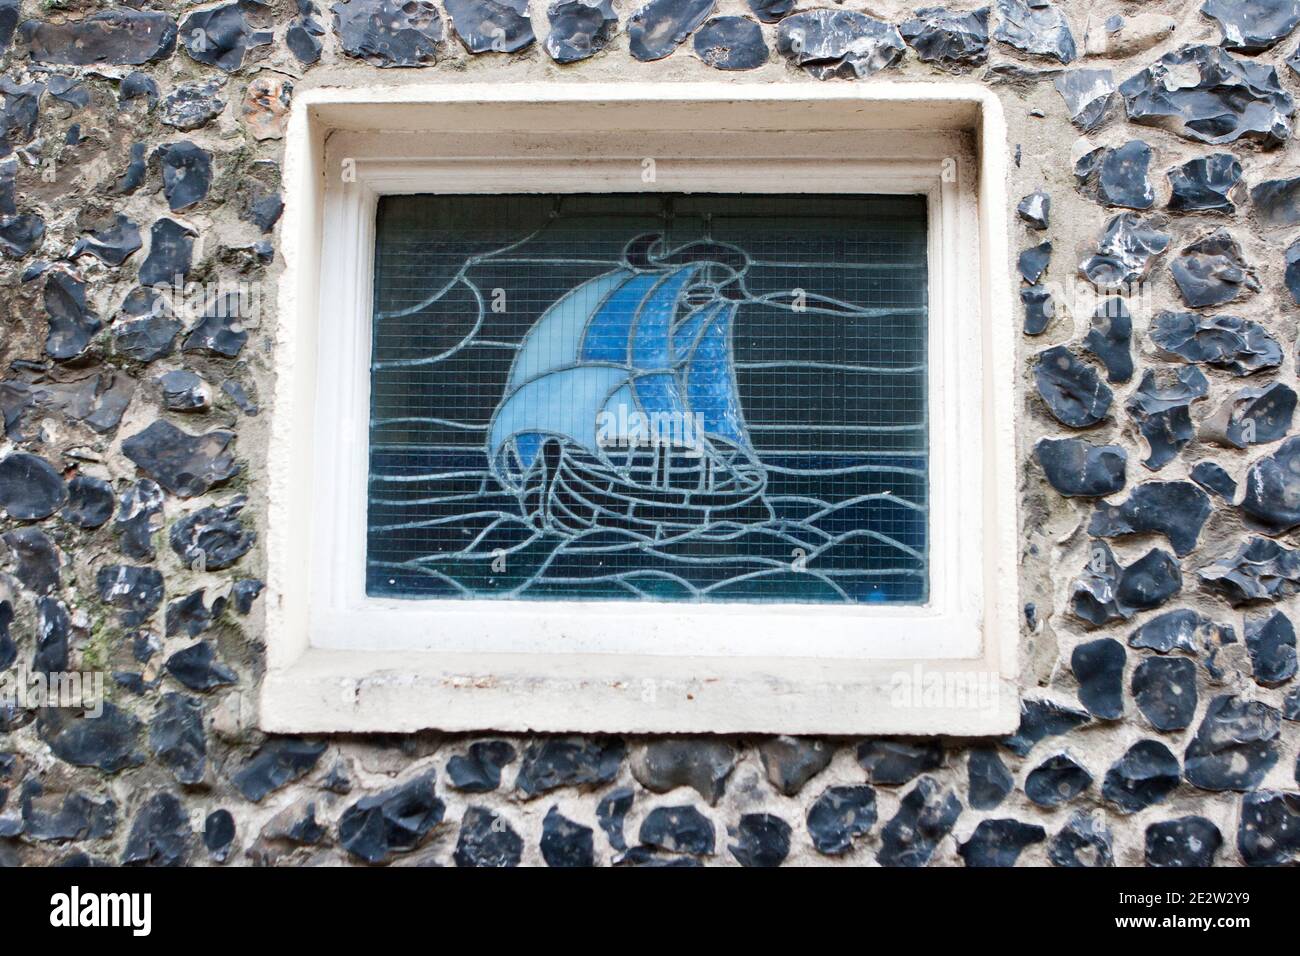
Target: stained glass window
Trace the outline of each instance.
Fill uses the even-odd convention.
[[[387,597],[779,602],[922,603],[928,594],[927,245],[925,200],[920,196],[616,195],[388,196],[379,203],[374,280],[368,521],[367,592]]]

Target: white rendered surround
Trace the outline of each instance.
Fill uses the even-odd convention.
[[[1009,278],[1005,131],[997,98],[973,85],[874,82],[854,85],[616,84],[439,85],[309,90],[295,97],[287,142],[282,248],[287,262],[279,294],[268,522],[267,670],[261,689],[262,727],[281,732],[455,730],[551,731],[992,734],[1014,730],[1018,711],[1016,656],[1019,620],[1014,422],[1014,315]],[[582,191],[920,193],[928,199],[930,243],[931,598],[922,607],[370,599],[364,592],[371,263],[376,200],[386,194]],[[936,680],[970,692],[934,693]],[[645,159],[654,159],[654,181],[644,181]]]

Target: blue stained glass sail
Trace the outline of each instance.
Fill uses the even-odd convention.
[[[367,591],[382,596],[541,599],[919,603],[928,595],[927,265],[925,200],[906,196],[423,196],[381,200],[378,210],[374,307]]]

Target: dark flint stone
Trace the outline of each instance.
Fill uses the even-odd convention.
[[[674,737],[650,742],[634,753],[631,763],[632,775],[646,788],[657,793],[665,793],[681,786],[693,787],[710,805],[715,804],[724,791],[726,781],[735,766],[737,750],[728,742],[711,738]]]
[[[1300,305],[1300,240],[1296,240],[1287,249],[1285,255],[1286,262],[1284,280],[1288,291],[1295,302]]]
[[[1052,250],[1052,243],[1048,241],[1021,252],[1018,259],[1018,270],[1023,280],[1031,285],[1036,284],[1048,268]]]
[[[96,579],[100,599],[119,609],[123,624],[128,627],[139,626],[152,616],[162,601],[164,589],[163,578],[160,572],[153,568],[121,565],[107,565],[99,569]]]
[[[562,0],[548,5],[547,14],[551,29],[544,43],[545,52],[558,63],[565,64],[579,61],[594,55],[604,49],[617,32],[619,19],[613,9],[612,0],[597,0],[593,3],[582,0]]]
[[[1026,756],[1036,743],[1048,737],[1062,735],[1091,721],[1091,715],[1085,711],[1064,706],[1051,700],[1033,698],[1022,700],[1020,707],[1020,721],[1015,734],[1002,740],[1001,744],[1022,758]]]
[[[1238,507],[1246,516],[1250,524],[1271,535],[1282,534],[1300,525],[1300,435],[1282,443],[1273,455],[1264,457],[1253,463],[1247,472],[1242,502]]]
[[[293,22],[285,34],[286,45],[298,61],[305,66],[309,66],[319,61],[322,44],[318,38],[325,34],[325,29],[316,18],[319,14],[317,7],[311,0],[297,0],[298,19]]]
[[[439,44],[445,39],[445,29],[436,6],[427,0],[410,0],[402,4],[394,0],[349,0],[332,4],[335,28],[343,53],[381,68],[420,67],[436,63]]]
[[[36,214],[23,214],[0,217],[0,254],[12,259],[20,259],[27,255],[40,244],[44,237],[46,229],[44,219]]]
[[[90,93],[83,84],[72,77],[56,74],[48,77],[47,86],[47,91],[52,98],[70,107],[70,114],[88,106],[90,102]],[[74,124],[73,129],[78,129],[80,124]]]
[[[68,651],[71,622],[66,606],[55,597],[39,597],[36,602],[37,622],[37,642],[31,669],[38,673],[50,674],[67,671],[69,667]]]
[[[40,737],[60,760],[76,766],[93,767],[110,774],[143,764],[146,757],[136,749],[142,725],[135,716],[110,702],[103,701],[103,713],[96,717],[82,717],[66,709],[46,708],[40,712],[37,723]]]
[[[1192,661],[1184,658],[1146,658],[1136,668],[1133,675],[1131,689],[1139,710],[1155,729],[1168,732],[1185,729],[1192,721],[1197,703],[1196,668]]]
[[[1271,443],[1285,437],[1291,426],[1297,402],[1296,392],[1280,381],[1258,388],[1243,388],[1231,395],[1201,426],[1201,439],[1240,449],[1254,445]]]
[[[284,204],[281,196],[277,193],[268,193],[255,199],[250,202],[246,213],[242,218],[256,225],[263,234],[270,233],[283,212]]]
[[[20,11],[20,0],[0,0],[0,54],[7,51],[11,42],[18,22]]]
[[[1085,340],[1085,347],[1101,361],[1107,370],[1108,381],[1112,383],[1125,383],[1131,379],[1134,366],[1131,352],[1132,330],[1131,317],[1123,300],[1119,298],[1109,298],[1098,305],[1093,316],[1090,330]]]
[[[224,599],[220,598],[216,599],[210,609],[204,602],[205,588],[198,588],[186,596],[168,603],[165,614],[165,634],[169,637],[184,634],[193,638],[209,628],[224,606]]]
[[[120,534],[120,548],[127,556],[140,560],[153,560],[156,553],[152,536],[161,526],[161,522],[154,520],[161,516],[163,507],[163,494],[160,487],[150,479],[141,479],[125,491],[120,498],[118,518],[115,523],[115,530]]]
[[[1282,715],[1285,720],[1295,722],[1300,721],[1300,685],[1297,685],[1288,692],[1283,701],[1282,710]]]
[[[164,408],[174,411],[202,411],[211,405],[210,391],[206,383],[196,374],[187,370],[175,370],[162,374],[158,380],[161,390]]]
[[[1282,611],[1278,610],[1264,618],[1247,617],[1245,623],[1245,640],[1250,656],[1254,678],[1259,683],[1266,686],[1276,686],[1293,678],[1297,672],[1296,634],[1289,618]]]
[[[155,636],[145,631],[139,631],[130,635],[133,659],[142,664],[148,663],[160,648],[160,644]]]
[[[1154,823],[1145,830],[1145,864],[1150,867],[1175,868],[1212,866],[1216,855],[1223,842],[1222,834],[1212,822],[1201,816],[1192,815]]]
[[[1243,259],[1241,247],[1227,230],[1220,229],[1187,246],[1171,264],[1170,269],[1184,301],[1194,309],[1226,304],[1259,291],[1260,287],[1253,270]]]
[[[777,51],[816,79],[862,79],[894,65],[904,56],[905,48],[901,36],[893,26],[856,11],[819,9],[792,15],[781,21],[777,29]]]
[[[208,304],[203,316],[187,335],[181,349],[188,352],[206,352],[229,358],[236,357],[247,342],[250,333],[243,327],[243,320],[248,317],[243,314],[244,297],[237,293],[228,293],[214,297]]]
[[[127,168],[124,173],[107,192],[112,195],[128,195],[133,193],[143,184],[146,174],[145,147],[143,143],[133,143],[130,149],[130,156]]]
[[[595,866],[593,830],[566,818],[559,811],[558,807],[552,806],[544,819],[539,847],[544,861],[548,866],[556,868],[585,868]]]
[[[1218,153],[1189,161],[1168,171],[1167,175],[1173,191],[1167,208],[1183,212],[1198,211],[1218,211],[1234,213],[1237,207],[1230,197],[1231,192],[1241,180],[1242,168],[1236,157],[1228,153]]]
[[[729,845],[728,850],[743,867],[770,868],[780,866],[788,856],[790,847],[791,827],[778,816],[768,813],[752,813],[742,815],[736,828],[729,833],[736,842]]]
[[[1035,380],[1038,392],[1050,412],[1061,423],[1074,428],[1084,428],[1097,424],[1105,418],[1112,402],[1112,392],[1103,382],[1092,367],[1082,362],[1065,346],[1055,346],[1039,354],[1035,367]]]
[[[1177,758],[1164,744],[1154,740],[1141,740],[1134,744],[1106,773],[1103,784],[1103,797],[1125,813],[1135,813],[1147,807],[1162,802],[1178,787],[1180,780],[1180,766]]]
[[[616,776],[626,752],[625,743],[619,738],[552,737],[530,743],[525,752],[514,785],[527,799],[565,786],[592,787],[609,782]]]
[[[141,697],[149,690],[156,686],[157,681],[151,683],[146,682],[142,674],[128,671],[113,671],[111,675],[115,684],[133,694]]]
[[[188,208],[203,200],[208,194],[212,178],[212,158],[210,153],[190,141],[159,145],[154,154],[161,164],[164,192],[171,211],[178,212]]]
[[[256,539],[256,533],[245,529],[238,517],[246,503],[246,498],[240,494],[223,506],[207,506],[192,513],[174,524],[168,536],[172,549],[187,565],[194,566],[198,561],[206,571],[222,570],[231,566],[249,551]]]
[[[8,156],[17,148],[31,142],[36,133],[39,116],[39,101],[45,90],[44,84],[39,83],[23,84],[17,83],[7,77],[0,76],[0,157]]]
[[[703,866],[702,861],[689,857],[666,855],[652,847],[644,846],[633,846],[627,853],[623,854],[614,861],[615,865],[619,866],[643,868],[699,868]]]
[[[1014,779],[995,750],[988,748],[971,749],[968,760],[968,799],[973,810],[989,810],[998,806],[1014,787]]]
[[[64,841],[88,839],[102,839],[113,835],[117,822],[117,804],[110,796],[98,801],[77,792],[43,798],[43,788],[35,781],[28,781],[23,788],[21,800],[23,835],[30,840],[45,841]]]
[[[1050,221],[1051,197],[1042,190],[1038,190],[1023,198],[1017,206],[1017,212],[1020,219],[1034,229],[1043,231],[1049,227]]]
[[[1126,405],[1126,411],[1136,423],[1140,433],[1149,445],[1149,455],[1142,463],[1150,470],[1158,470],[1168,464],[1195,435],[1190,414],[1190,407],[1193,402],[1205,397],[1208,391],[1208,380],[1198,368],[1185,368],[1178,371],[1176,384],[1162,386],[1155,370],[1148,369]]]
[[[642,845],[659,848],[668,852],[700,856],[713,855],[715,842],[715,832],[712,822],[693,806],[685,805],[672,807],[657,807],[646,816],[639,830],[639,841]]]
[[[1164,352],[1188,362],[1205,364],[1241,376],[1280,367],[1283,356],[1281,347],[1264,327],[1255,322],[1230,315],[1204,317],[1184,312],[1161,312],[1154,319],[1150,334],[1155,345]]]
[[[668,56],[709,17],[715,7],[715,0],[651,0],[631,15],[628,27],[630,53],[638,60],[651,61]]]
[[[16,178],[18,166],[18,161],[16,157],[11,157],[0,162],[0,216],[11,216],[17,213],[18,209],[16,201],[17,197],[17,189]]]
[[[200,700],[183,694],[170,692],[164,694],[149,729],[149,746],[156,759],[182,784],[193,785],[202,781],[206,768],[206,749],[203,724],[203,708]]]
[[[265,587],[265,583],[255,578],[245,578],[236,581],[232,587],[231,598],[237,613],[245,615],[250,614],[253,603]]]
[[[602,798],[596,807],[596,819],[612,848],[618,851],[625,851],[627,847],[624,832],[625,819],[633,804],[634,792],[631,787],[620,787],[611,791]]]
[[[1200,531],[1213,509],[1208,496],[1194,484],[1184,481],[1161,482],[1151,481],[1136,486],[1126,501],[1116,506],[1098,501],[1088,529],[1090,535],[1101,537],[1116,537],[1131,534],[1157,533],[1165,536],[1180,558],[1195,549]]]
[[[768,61],[769,53],[759,24],[745,17],[725,16],[711,18],[699,29],[694,38],[694,49],[698,57],[709,66],[726,71],[737,71],[755,69]]]
[[[516,759],[517,754],[513,746],[501,740],[471,743],[465,755],[454,755],[447,762],[446,771],[451,787],[464,792],[487,792],[495,790],[500,785],[502,768]]]
[[[1114,217],[1108,222],[1098,243],[1097,253],[1080,264],[1080,273],[1101,291],[1121,290],[1145,277],[1153,259],[1167,249],[1171,239],[1170,235],[1160,231],[1155,220],[1142,219],[1128,211]]]
[[[1020,298],[1025,310],[1023,329],[1025,335],[1037,335],[1044,332],[1055,315],[1055,305],[1051,293],[1046,287],[1039,285],[1026,286],[1020,289]]]
[[[470,53],[500,52],[513,53],[533,43],[535,38],[528,12],[528,0],[445,0],[446,10],[451,19],[452,30]]]
[[[828,788],[809,808],[806,818],[807,828],[815,849],[824,855],[835,856],[842,855],[851,849],[854,839],[868,833],[877,820],[877,810],[874,790],[868,786],[840,786]]]
[[[827,767],[834,756],[834,747],[825,741],[801,737],[781,736],[765,740],[758,745],[759,755],[769,780],[777,790],[786,796],[796,796],[808,781]]]
[[[1099,148],[1085,155],[1075,166],[1075,176],[1085,194],[1094,196],[1097,201],[1106,206],[1147,209],[1154,205],[1155,193],[1148,174],[1153,151],[1141,140],[1134,140],[1116,148]]]
[[[48,333],[45,344],[45,353],[59,362],[75,358],[83,353],[93,337],[102,327],[101,321],[86,304],[85,284],[60,269],[47,273],[43,294],[43,303],[48,319]]]
[[[273,38],[272,33],[254,30],[244,17],[244,2],[235,2],[191,13],[180,23],[180,38],[189,56],[198,62],[215,67],[227,73],[235,72],[243,66],[246,52],[250,48],[271,43]],[[248,5],[254,10],[258,4],[254,2]]]
[[[232,782],[246,800],[257,803],[273,792],[303,777],[314,769],[326,748],[327,744],[307,739],[287,737],[270,739],[245,763],[231,776]]]
[[[1300,176],[1295,178],[1263,181],[1250,189],[1251,199],[1256,215],[1265,226],[1286,227],[1300,224]]]
[[[1216,463],[1209,461],[1203,461],[1196,464],[1191,471],[1191,477],[1199,485],[1230,504],[1235,498],[1238,485],[1228,472]]]
[[[927,7],[915,11],[912,18],[899,25],[900,34],[923,62],[933,63],[954,72],[964,72],[969,68],[987,63],[989,46],[989,7],[984,7],[971,11],[957,11],[936,7]]]
[[[775,23],[792,13],[796,5],[795,0],[746,0],[749,9],[764,23]]]
[[[1045,841],[1047,832],[1040,826],[1029,824],[1013,819],[986,819],[979,823],[968,841],[959,845],[957,851],[968,867],[1009,867],[1014,866],[1021,852],[1028,846]]]
[[[159,420],[122,442],[122,451],[129,459],[167,490],[186,498],[205,493],[215,484],[229,479],[239,470],[228,448],[234,437],[232,431],[216,430],[200,435],[192,435],[163,420]]]
[[[285,42],[290,51],[301,65],[310,66],[319,61],[323,43],[317,38],[324,33],[314,20],[305,19],[298,21],[294,21],[286,31]]]
[[[492,810],[482,806],[471,806],[465,811],[453,857],[456,867],[511,868],[518,866],[522,857],[523,841],[505,819]]]
[[[920,867],[927,863],[937,845],[951,830],[964,807],[953,792],[945,789],[931,777],[921,777],[914,788],[902,798],[897,814],[882,828],[881,845],[877,858],[881,866]]]
[[[1109,867],[1114,865],[1111,833],[1100,820],[1081,810],[1072,814],[1065,827],[1053,838],[1048,847],[1048,858],[1054,865],[1062,867]]]
[[[1216,561],[1200,570],[1199,577],[1208,589],[1223,596],[1233,607],[1258,601],[1274,601],[1300,592],[1300,552],[1287,549],[1276,542],[1265,538],[1253,537],[1234,554]]]
[[[1237,836],[1237,848],[1244,862],[1251,866],[1283,866],[1300,859],[1300,795],[1267,790],[1247,794],[1243,797],[1241,818]]]
[[[177,37],[176,21],[165,13],[135,10],[123,7],[94,13],[85,18],[58,23],[30,20],[23,22],[19,28],[20,41],[27,46],[29,58],[38,63],[85,66],[97,64],[138,65],[167,58],[174,50]]]
[[[1166,552],[1154,548],[1128,567],[1120,566],[1104,542],[1093,540],[1089,559],[1082,574],[1074,583],[1070,608],[1076,616],[1095,627],[1131,617],[1138,611],[1151,609],[1165,602],[1181,589],[1182,579],[1177,561]]]
[[[38,527],[20,527],[4,533],[3,540],[10,550],[15,561],[14,574],[26,589],[37,595],[48,595],[58,589],[60,560],[58,552],[53,543]]]
[[[68,484],[68,501],[60,514],[64,520],[80,528],[89,530],[100,527],[112,517],[115,505],[115,499],[111,484],[100,479],[78,474]]]
[[[931,740],[912,742],[893,739],[878,739],[861,742],[857,749],[858,764],[867,772],[868,781],[877,785],[898,785],[905,784],[921,774],[941,766],[944,759],[944,751],[940,742]]]
[[[129,376],[112,371],[92,371],[89,375],[63,382],[48,380],[29,386],[15,379],[0,383],[0,387],[9,386],[25,394],[29,400],[27,406],[58,412],[67,418],[81,422],[97,433],[107,433],[117,426],[134,392],[135,382]],[[24,424],[20,417],[10,419],[9,429],[10,433],[21,432]]]
[[[1211,791],[1247,791],[1256,789],[1279,758],[1275,742],[1280,730],[1280,714],[1278,710],[1259,701],[1244,701],[1228,693],[1212,699],[1194,738],[1187,748],[1184,759],[1186,779],[1198,788]]]
[[[1093,780],[1090,773],[1065,753],[1058,753],[1047,758],[1027,775],[1024,785],[1025,794],[1033,802],[1042,807],[1051,808],[1071,800],[1090,786]]]
[[[183,131],[190,131],[203,127],[221,114],[226,104],[221,97],[221,83],[217,81],[183,84],[163,98],[159,118],[163,124]]]
[[[1156,63],[1131,77],[1120,86],[1130,121],[1159,126],[1190,139],[1218,145],[1248,138],[1267,148],[1280,146],[1290,137],[1294,101],[1280,86],[1275,68],[1264,64],[1236,58],[1221,49],[1206,45],[1188,45],[1162,56]],[[1199,73],[1197,82],[1189,82],[1188,71]]]
[[[67,489],[58,471],[42,458],[27,453],[15,452],[0,460],[0,508],[11,518],[19,520],[38,520],[46,518],[62,507],[67,499]]]
[[[1071,667],[1079,686],[1079,699],[1093,716],[1102,719],[1114,720],[1123,716],[1123,673],[1127,658],[1123,644],[1107,637],[1079,645],[1072,652]]]
[[[1268,49],[1290,34],[1300,22],[1300,3],[1295,0],[1205,0],[1200,9],[1203,14],[1217,22],[1222,35],[1221,45],[1228,49],[1249,53],[1258,53]]]
[[[146,73],[139,71],[132,71],[122,78],[119,84],[118,100],[119,108],[125,108],[125,104],[138,99],[145,99],[147,110],[151,110],[158,104],[160,96],[159,89],[155,81]]]
[[[200,641],[171,655],[164,665],[173,678],[191,690],[202,692],[237,683],[238,677],[234,671],[218,660],[211,644],[206,641]],[[195,593],[202,594],[202,589]]]
[[[993,33],[994,40],[1031,55],[1051,58],[1068,65],[1077,55],[1074,39],[1067,19],[1058,7],[1047,0],[996,0],[998,23]]]
[[[169,793],[158,793],[148,798],[136,815],[123,854],[122,863],[170,867],[186,865],[192,839],[192,830],[189,817],[177,797]]]

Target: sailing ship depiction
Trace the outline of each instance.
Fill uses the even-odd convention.
[[[765,496],[766,474],[750,443],[738,396],[730,332],[739,301],[748,296],[742,284],[748,257],[735,247],[701,240],[663,254],[658,234],[633,238],[624,251],[622,265],[579,286],[548,307],[523,340],[488,431],[488,456],[495,477],[517,496],[529,521],[540,530],[569,535],[595,529],[620,529],[660,539],[726,522],[745,525],[773,518]]]

